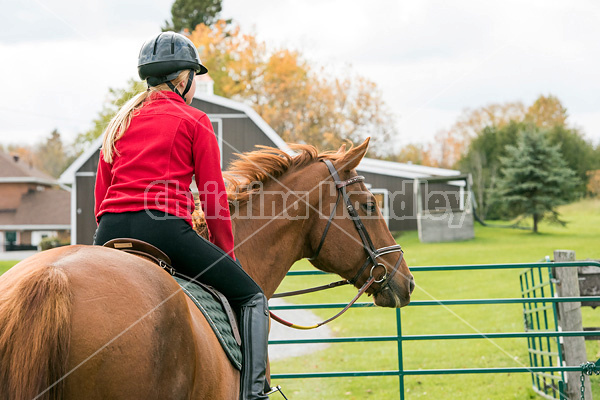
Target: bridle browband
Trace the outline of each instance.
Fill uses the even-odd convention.
[[[336,186],[337,195],[336,200],[314,255],[307,260],[313,261],[317,259],[324,244],[329,229],[335,216],[340,197],[344,202],[361,240],[364,249],[367,255],[367,259],[352,279],[334,282],[329,284],[308,289],[275,294],[271,298],[278,298],[314,292],[348,284],[355,285],[368,267],[372,265],[368,278],[352,301],[340,312],[327,320],[312,326],[300,326],[288,322],[271,313],[273,319],[285,325],[299,329],[313,329],[334,320],[350,308],[359,297],[366,292],[374,282],[381,285],[372,295],[378,294],[386,287],[398,270],[403,258],[403,252],[400,245],[394,245],[376,249],[371,239],[347,193],[346,187],[352,184],[363,182],[365,178],[361,176],[356,176],[343,181],[339,177],[337,170],[330,160],[320,160],[325,163]],[[385,265],[378,262],[377,258],[395,252],[400,252],[400,257],[389,274]],[[378,266],[383,268],[384,273],[379,279],[375,278],[374,273]]]

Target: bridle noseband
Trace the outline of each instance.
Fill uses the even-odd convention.
[[[379,294],[389,283],[398,270],[403,258],[403,252],[400,245],[393,245],[376,249],[371,239],[347,193],[346,187],[352,184],[363,182],[365,178],[361,176],[356,176],[343,181],[339,177],[337,170],[330,160],[322,160],[326,165],[336,186],[337,196],[336,200],[314,255],[307,260],[314,261],[318,257],[323,246],[329,229],[335,216],[338,205],[341,197],[358,233],[367,256],[366,260],[352,279],[335,282],[322,286],[290,292],[276,294],[271,297],[276,298],[314,292],[348,284],[355,285],[368,267],[372,265],[368,278],[359,291],[357,295],[340,313],[329,319],[313,326],[306,327],[292,324],[278,317],[271,313],[271,317],[284,325],[301,329],[313,329],[337,318],[353,305],[357,299],[368,290],[374,282],[381,285],[372,295]],[[377,261],[379,257],[396,252],[400,252],[400,257],[389,274],[385,266]],[[379,267],[383,268],[383,275],[377,280],[374,275],[375,270]]]

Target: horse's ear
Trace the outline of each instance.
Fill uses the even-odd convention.
[[[359,164],[365,155],[367,151],[370,138],[367,138],[363,143],[358,146],[351,148],[342,158],[338,160],[336,164],[336,169],[344,171],[349,171],[355,169]]]
[[[337,154],[344,154],[346,150],[346,145],[345,143],[341,145],[337,152]]]

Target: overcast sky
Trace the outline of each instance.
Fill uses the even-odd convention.
[[[396,144],[429,141],[436,132],[450,126],[463,109],[480,107],[490,103],[520,100],[529,105],[541,94],[555,94],[568,109],[571,124],[581,127],[587,137],[600,143],[600,1],[395,1],[375,0],[370,2],[351,0],[223,0],[223,16],[238,21],[244,30],[253,31],[270,45],[296,48],[316,64],[340,68],[350,64],[354,71],[376,82],[386,102],[398,120],[399,136]],[[129,78],[136,76],[137,55],[144,40],[158,31],[170,14],[171,0],[18,0],[2,0],[0,40],[0,70],[2,93],[0,97],[0,143],[35,143],[57,127],[67,142],[89,127],[103,105],[109,87],[123,87]]]

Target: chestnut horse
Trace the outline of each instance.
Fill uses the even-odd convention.
[[[239,373],[231,364],[203,316],[168,273],[146,260],[111,249],[95,246],[74,245],[41,252],[19,263],[0,277],[0,398],[4,400],[45,399],[183,399],[238,400]],[[323,190],[324,183],[332,183],[332,178],[323,160],[330,160],[343,181],[356,176],[355,169],[367,150],[368,141],[347,151],[342,147],[339,151],[319,154],[312,146],[296,146],[298,154],[292,157],[279,150],[266,148],[239,156],[229,173],[235,182],[230,186],[236,254],[244,267],[270,298],[295,261],[320,254],[311,261],[316,268],[350,279],[360,271],[367,257],[357,230],[345,206],[336,207],[336,190]],[[414,283],[406,263],[398,251],[382,255],[377,262],[397,271],[386,282],[372,285],[367,292],[373,294],[375,304],[386,307],[398,307],[408,304]],[[347,193],[377,249],[396,244],[376,206],[376,201],[360,179],[353,179]],[[359,287],[370,277],[368,267],[354,284]]]

